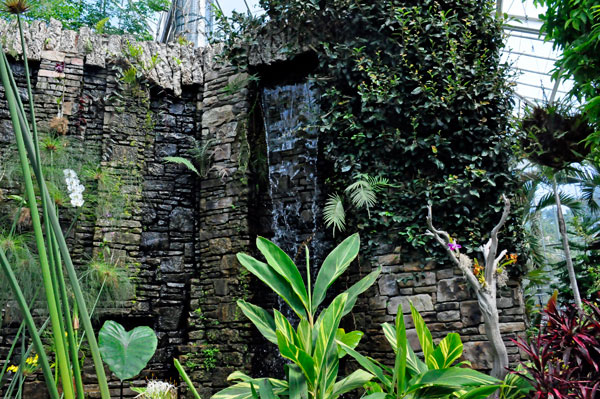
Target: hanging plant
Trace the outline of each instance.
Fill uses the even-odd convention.
[[[571,107],[563,104],[547,104],[543,106],[536,106],[529,110],[521,122],[521,128],[524,133],[521,143],[527,157],[534,162],[554,169],[559,170],[570,164],[583,161],[590,152],[590,147],[585,145],[584,141],[593,131],[592,127],[587,123],[583,115],[571,113]]]

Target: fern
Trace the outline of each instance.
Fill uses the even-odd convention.
[[[196,175],[201,176],[197,169],[196,168],[192,163],[191,161],[185,158],[181,157],[176,157],[170,156],[168,157],[164,157],[163,159],[168,162],[183,165],[196,174]]]
[[[217,140],[213,139],[210,139],[205,141],[201,146],[196,142],[195,146],[191,149],[190,154],[199,166],[199,175],[202,177],[206,177],[210,169],[211,160],[214,155],[215,151],[210,151],[210,147],[217,143]]]
[[[369,217],[370,219],[370,208],[374,206],[376,202],[376,193],[380,191],[385,187],[390,186],[388,179],[381,177],[374,177],[364,174],[357,174],[355,182],[347,187],[345,191],[350,197],[353,205],[358,208],[366,208]]]
[[[327,227],[333,226],[333,235],[335,236],[336,229],[342,233],[345,229],[345,212],[342,199],[339,194],[332,194],[327,201],[324,208],[324,217]]]

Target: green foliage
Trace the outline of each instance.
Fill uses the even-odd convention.
[[[174,359],[174,364],[176,368],[182,379],[188,388],[192,393],[195,399],[201,399],[201,397],[197,391],[191,380],[177,359]]]
[[[510,85],[507,80],[508,66],[501,63],[502,21],[495,18],[495,2],[467,0],[444,2],[425,0],[416,5],[407,1],[387,1],[351,2],[339,0],[325,2],[293,0],[261,0],[272,25],[287,28],[291,55],[295,42],[308,43],[314,48],[319,64],[312,83],[320,93],[320,119],[316,122],[332,171],[326,183],[330,193],[341,192],[354,183],[356,176],[386,177],[394,186],[382,188],[374,204],[368,190],[354,191],[356,199],[369,206],[368,212],[357,212],[345,218],[346,228],[380,234],[373,241],[400,244],[404,255],[430,259],[442,258],[429,237],[422,237],[427,203],[434,203],[440,207],[439,217],[445,225],[455,226],[451,234],[471,251],[477,250],[471,237],[482,237],[492,229],[501,212],[500,193],[513,193],[517,186],[510,169],[512,137],[507,132],[512,105]],[[253,45],[260,40],[260,18],[245,19],[238,15],[220,24],[225,35],[226,56],[242,68]],[[509,221],[502,246],[519,254],[520,226]],[[333,227],[333,217],[342,215],[338,199],[328,202],[327,220]]]
[[[341,232],[345,230],[345,221],[346,215],[343,203],[342,197],[338,194],[331,194],[328,199],[325,205],[323,212],[326,225],[328,228],[333,226],[333,231],[334,237],[336,229]]]
[[[84,26],[94,27],[98,33],[117,34],[130,34],[141,40],[153,40],[151,20],[155,18],[157,12],[169,10],[170,0],[144,0],[132,2],[122,2],[114,0],[97,0],[73,2],[67,2],[60,0],[42,0],[31,3],[31,8],[27,15],[27,19],[48,21],[52,18],[57,19],[63,24],[64,28],[76,30]]]
[[[168,157],[162,158],[167,162],[179,164],[184,166],[188,169],[193,172],[200,177],[200,173],[192,163],[191,161],[185,158],[181,157],[179,157],[170,156]]]
[[[151,328],[143,326],[137,327],[128,332],[118,323],[110,320],[105,322],[98,335],[99,339],[99,348],[104,361],[109,367],[112,372],[122,381],[137,376],[153,356],[157,346],[157,336]]]
[[[575,81],[570,94],[584,104],[585,114],[590,122],[594,124],[597,130],[600,119],[600,96],[598,92],[600,80],[600,2],[596,0],[582,0],[578,1],[564,0],[535,0],[536,4],[547,7],[546,11],[539,16],[543,23],[541,29],[547,41],[553,41],[554,47],[564,51],[557,61],[553,76],[556,79],[571,78]],[[593,156],[598,160],[598,145],[600,141],[600,136],[597,132],[588,139],[594,150]]]
[[[372,285],[379,274],[379,269],[371,273],[332,300],[321,312],[317,312],[324,300],[328,289],[347,269],[358,254],[360,237],[356,234],[347,238],[330,253],[321,266],[312,289],[308,249],[306,255],[307,278],[306,283],[292,259],[273,243],[261,237],[257,238],[257,247],[266,259],[266,264],[246,254],[238,253],[238,259],[242,265],[279,295],[298,316],[300,322],[294,327],[283,314],[275,309],[273,315],[261,308],[241,300],[237,301],[242,311],[258,329],[267,340],[278,345],[281,355],[292,362],[285,369],[286,381],[271,379],[255,379],[236,372],[230,376],[229,380],[242,380],[236,384],[215,394],[212,399],[242,399],[254,397],[273,398],[279,395],[295,399],[306,398],[315,399],[328,398],[335,399],[340,395],[363,385],[373,377],[362,369],[337,382],[339,359],[345,355],[339,349],[336,340],[353,349],[359,342],[363,334],[357,331],[347,333],[338,327],[342,317],[351,311],[358,296]]]
[[[415,354],[407,339],[402,306],[398,306],[398,313],[394,326],[385,323],[383,327],[384,333],[395,354],[395,363],[393,368],[387,367],[372,359],[362,355],[338,340],[338,344],[364,368],[375,376],[376,380],[367,384],[367,393],[365,398],[374,399],[394,399],[403,397],[442,398],[452,397],[461,398],[479,398],[484,399],[496,391],[500,386],[500,382],[494,378],[468,368],[459,367],[464,363],[453,365],[462,355],[463,345],[458,334],[451,333],[441,340],[438,346],[434,344],[431,334],[424,321],[416,309],[411,305],[411,313],[425,361],[421,361]]]

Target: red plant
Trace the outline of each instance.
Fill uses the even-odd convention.
[[[528,342],[521,339],[515,342],[519,347],[529,358],[529,362],[522,363],[528,374],[521,374],[529,380],[535,389],[528,396],[535,399],[561,399],[566,398],[589,399],[600,399],[600,308],[595,304],[586,302],[586,312],[582,312],[573,306],[565,309],[557,308],[556,293],[550,300],[544,312],[544,318],[545,324],[538,334]]]

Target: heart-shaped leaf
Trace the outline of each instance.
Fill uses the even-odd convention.
[[[157,346],[157,338],[155,332],[149,327],[143,326],[137,327],[130,331],[126,331],[123,326],[116,322],[110,320],[105,322],[99,333],[99,349],[103,359],[113,373],[122,381],[128,379],[132,378],[138,375],[155,353]]]

